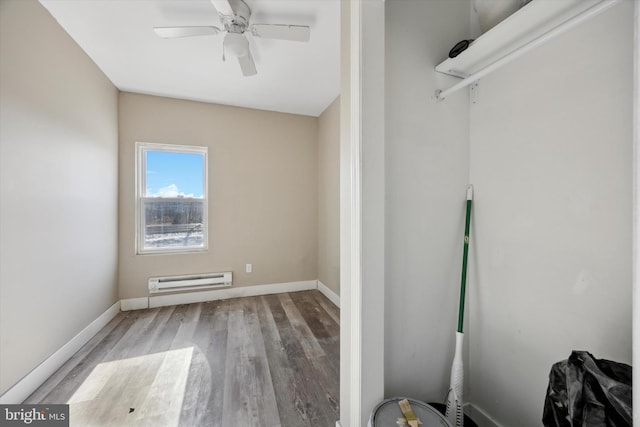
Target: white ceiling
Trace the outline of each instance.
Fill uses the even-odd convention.
[[[340,33],[339,16],[340,0],[245,0],[252,12],[250,23],[309,25],[311,30],[311,37],[308,43],[256,38],[247,32],[250,46],[258,71],[257,76],[243,77],[236,58],[222,62],[222,43],[224,34],[176,39],[161,39],[152,31],[153,27],[210,25],[223,28],[217,13],[210,0],[39,0],[43,5],[116,86],[119,90],[162,96],[306,115],[317,116],[338,96],[340,87],[339,54]]]

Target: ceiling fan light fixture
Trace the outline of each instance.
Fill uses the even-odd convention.
[[[246,56],[249,50],[249,45],[248,41],[244,35],[239,33],[234,33],[229,32],[225,36],[223,43],[223,47],[226,54],[228,52],[237,57]]]

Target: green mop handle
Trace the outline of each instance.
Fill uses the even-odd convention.
[[[469,240],[469,235],[471,211],[473,195],[473,186],[469,185],[467,189],[466,214],[465,229],[463,253],[462,275],[460,297],[459,309],[458,326],[457,331],[461,333],[463,332],[463,326],[466,285],[467,263]]]

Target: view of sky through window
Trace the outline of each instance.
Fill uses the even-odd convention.
[[[201,154],[172,152],[168,151],[152,151],[150,150],[146,152],[146,197],[176,197],[199,198],[203,198],[203,190],[204,156]]]

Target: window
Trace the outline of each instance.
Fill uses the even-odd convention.
[[[199,147],[145,143],[136,143],[137,167],[137,253],[142,254],[207,250],[207,147]]]

